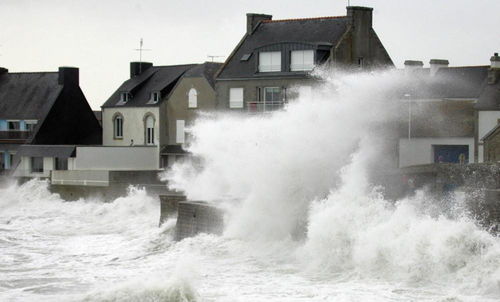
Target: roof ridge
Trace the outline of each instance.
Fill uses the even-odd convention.
[[[10,72],[10,71],[5,74],[31,74],[48,73],[52,73],[56,74],[59,72],[57,71],[43,71],[27,72]]]
[[[347,18],[347,16],[322,16],[324,17],[319,17],[301,18],[296,18],[284,19],[270,20],[266,20],[260,21],[263,23],[275,23],[280,22],[299,21],[315,20],[326,19],[338,19]]]
[[[169,65],[162,65],[152,66],[153,68],[156,67],[175,67],[186,66],[197,65],[201,65],[203,64],[195,63],[188,63],[190,64],[185,64]]]
[[[483,68],[487,67],[486,68],[490,67],[490,65],[468,65],[466,66],[454,66],[442,67],[439,69],[444,68],[475,68],[473,67],[478,68]]]

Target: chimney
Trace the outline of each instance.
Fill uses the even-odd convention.
[[[410,74],[416,70],[422,69],[423,65],[423,62],[421,61],[411,60],[407,60],[404,62],[405,68],[405,74]]]
[[[444,67],[448,67],[449,63],[449,61],[447,60],[435,59],[431,59],[429,63],[430,63],[430,75],[433,76],[436,74],[439,69]]]
[[[0,68],[0,75],[5,74],[3,73],[8,73],[8,69],[1,67]]]
[[[372,28],[372,22],[373,8],[368,7],[352,6],[347,6],[347,13],[348,21],[351,27],[353,32],[352,47],[352,59],[353,63],[358,62],[365,62],[369,64],[370,56],[370,35]]]
[[[262,21],[267,20],[272,20],[272,15],[260,14],[251,13],[247,13],[247,31],[246,31],[248,35],[251,35],[256,26]]]
[[[499,53],[494,53],[494,55],[490,58],[491,66],[491,67],[488,72],[488,83],[491,84],[496,84],[497,82],[500,78],[500,58],[498,54]]]
[[[79,84],[79,69],[75,67],[59,67],[58,76],[58,81],[59,85],[67,86],[71,86],[73,85],[78,86]]]
[[[132,78],[139,75],[143,72],[149,68],[153,66],[153,64],[148,62],[131,62],[130,65],[130,78]]]

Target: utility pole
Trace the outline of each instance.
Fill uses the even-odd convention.
[[[142,52],[145,51],[151,51],[151,49],[144,49],[143,46],[143,38],[141,38],[140,41],[140,47],[138,49],[134,49],[135,51],[139,51],[139,71],[141,74],[142,70]]]

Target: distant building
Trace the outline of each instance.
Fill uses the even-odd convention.
[[[150,171],[156,172],[172,164],[186,155],[185,145],[188,141],[185,130],[200,112],[215,110],[215,101],[214,74],[221,64],[209,62],[198,64],[163,66],[155,66],[151,63],[143,62],[131,62],[130,67],[130,76],[108,99],[102,106],[102,128],[103,146],[77,147],[77,155],[70,171],[55,173],[52,178],[53,184],[68,184],[70,180],[73,185],[109,186],[111,172],[122,171]]]
[[[317,66],[328,66],[345,69],[369,69],[393,67],[393,62],[372,27],[372,8],[349,6],[347,10],[347,16],[276,20],[272,20],[272,15],[254,14],[247,14],[247,31],[226,61],[216,76],[217,108],[224,110],[258,112],[277,110],[297,93],[308,93],[315,82],[310,73]]]
[[[494,99],[500,97],[500,90],[491,89],[493,84],[488,84],[491,80],[492,66],[480,66],[448,67],[448,61],[432,59],[430,63],[430,68],[422,68],[423,63],[419,61],[405,61],[405,72],[408,85],[402,89],[400,95],[405,95],[402,100],[401,111],[401,129],[399,141],[399,167],[435,163],[471,163],[483,161],[481,135],[483,136],[496,125],[496,119],[500,119],[500,111],[495,111],[491,105]],[[483,110],[488,110],[486,114],[482,113]]]
[[[27,72],[13,73],[4,68],[0,68],[0,170],[15,170],[15,176],[42,177],[48,177],[53,169],[66,169],[68,158],[74,153],[75,145],[101,144],[101,128],[79,86],[79,68],[67,67],[60,67],[58,72]],[[60,151],[66,149],[65,153]]]

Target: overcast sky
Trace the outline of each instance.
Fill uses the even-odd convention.
[[[144,38],[144,48],[153,49],[143,53],[143,60],[159,65],[198,63],[208,60],[207,55],[222,55],[218,60],[224,60],[242,37],[246,29],[246,12],[273,14],[273,19],[345,15],[347,0],[255,0],[251,1],[233,0],[44,0],[0,0],[0,66],[8,68],[11,72],[32,71],[55,71],[60,66],[75,66],[80,68],[80,85],[92,107],[96,110],[129,75],[129,61],[138,60],[139,54],[133,49],[138,48],[140,38]],[[500,0],[351,0],[351,5],[374,7],[374,28],[397,66],[401,68],[405,59],[423,60],[426,66],[431,58],[448,59],[452,65],[487,65],[492,54],[500,51]]]

